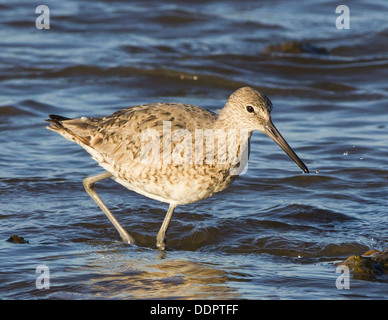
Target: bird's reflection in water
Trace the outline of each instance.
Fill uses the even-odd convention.
[[[173,259],[169,258],[170,252],[155,252],[158,256],[153,259],[138,257],[132,260],[128,259],[123,259],[120,263],[119,260],[108,262],[104,265],[99,276],[91,280],[93,293],[107,298],[148,299],[228,299],[239,298],[239,294],[234,289],[227,284],[231,281],[236,280],[234,272],[222,270],[220,265],[218,266],[213,263],[200,263],[183,259]]]

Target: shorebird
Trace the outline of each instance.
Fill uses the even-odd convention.
[[[46,128],[60,134],[67,139],[81,145],[106,172],[85,178],[83,182],[86,191],[102,210],[116,228],[124,242],[131,244],[136,242],[120,224],[95,191],[94,184],[106,178],[111,178],[127,188],[145,196],[169,204],[169,208],[156,238],[156,247],[165,250],[167,229],[176,206],[196,202],[207,198],[227,188],[242,170],[248,161],[250,138],[253,131],[261,131],[277,143],[285,152],[305,173],[309,172],[307,167],[288,144],[276,128],[271,119],[272,103],[264,94],[250,87],[244,87],[237,90],[231,95],[222,109],[215,113],[197,106],[178,103],[157,103],[135,106],[120,110],[107,117],[84,117],[72,119],[56,115],[49,115],[51,124]]]

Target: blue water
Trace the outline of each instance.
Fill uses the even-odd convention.
[[[50,29],[37,30],[35,26],[37,1],[0,1],[0,298],[7,299],[387,299],[387,281],[350,280],[350,289],[336,289],[336,264],[349,256],[387,247],[388,169],[388,53],[387,1],[376,1],[350,3],[350,29],[336,29],[336,1],[297,2],[283,1],[193,1],[162,3],[158,1],[45,1],[50,10]],[[167,209],[166,205],[131,192],[114,182],[106,180],[97,184],[97,190],[120,222],[137,241],[136,247],[122,244],[116,230],[83,189],[82,179],[104,171],[80,147],[45,129],[47,115],[52,113],[70,117],[109,115],[119,109],[142,103],[161,102],[180,102],[194,104],[213,110],[221,108],[233,90],[246,85],[254,87],[268,95],[274,105],[272,117],[279,130],[309,168],[310,174],[305,174],[269,139],[259,132],[253,135],[248,172],[239,178],[225,191],[201,202],[177,207],[170,226],[166,253],[155,250],[155,238]],[[328,54],[309,52],[287,52],[267,47],[297,41],[326,49]],[[36,268],[41,265],[48,267],[50,288],[38,289]],[[25,238],[28,244],[6,242],[14,233]]]

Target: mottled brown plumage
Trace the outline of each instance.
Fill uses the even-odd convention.
[[[308,172],[307,168],[291,149],[273,125],[270,116],[272,104],[266,96],[251,88],[245,87],[233,92],[223,109],[216,113],[191,105],[176,103],[159,103],[142,105],[120,110],[107,117],[70,119],[54,115],[50,115],[51,126],[47,128],[59,133],[66,138],[79,144],[106,170],[110,173],[112,178],[129,189],[151,198],[170,204],[171,215],[176,205],[191,203],[204,199],[228,187],[245,166],[248,159],[249,140],[252,132],[256,130],[269,134],[304,171]],[[164,249],[164,235],[158,235],[158,246]]]

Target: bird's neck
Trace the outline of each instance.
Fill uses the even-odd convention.
[[[235,131],[236,132],[247,140],[247,144],[248,143],[253,131],[253,130],[242,127],[240,122],[236,121],[235,117],[231,116],[224,108],[219,111],[217,119],[214,123],[213,128],[213,130],[219,130],[219,129],[223,130],[227,132],[231,132]]]
[[[222,148],[218,148],[218,154],[219,158],[224,158],[231,163],[236,172],[235,174],[239,174],[239,170],[244,168],[249,158],[249,144],[252,131],[247,129],[238,127],[238,124],[229,116],[221,110],[216,121],[212,129],[216,138],[215,143],[216,146],[221,140],[221,144],[226,146]]]

